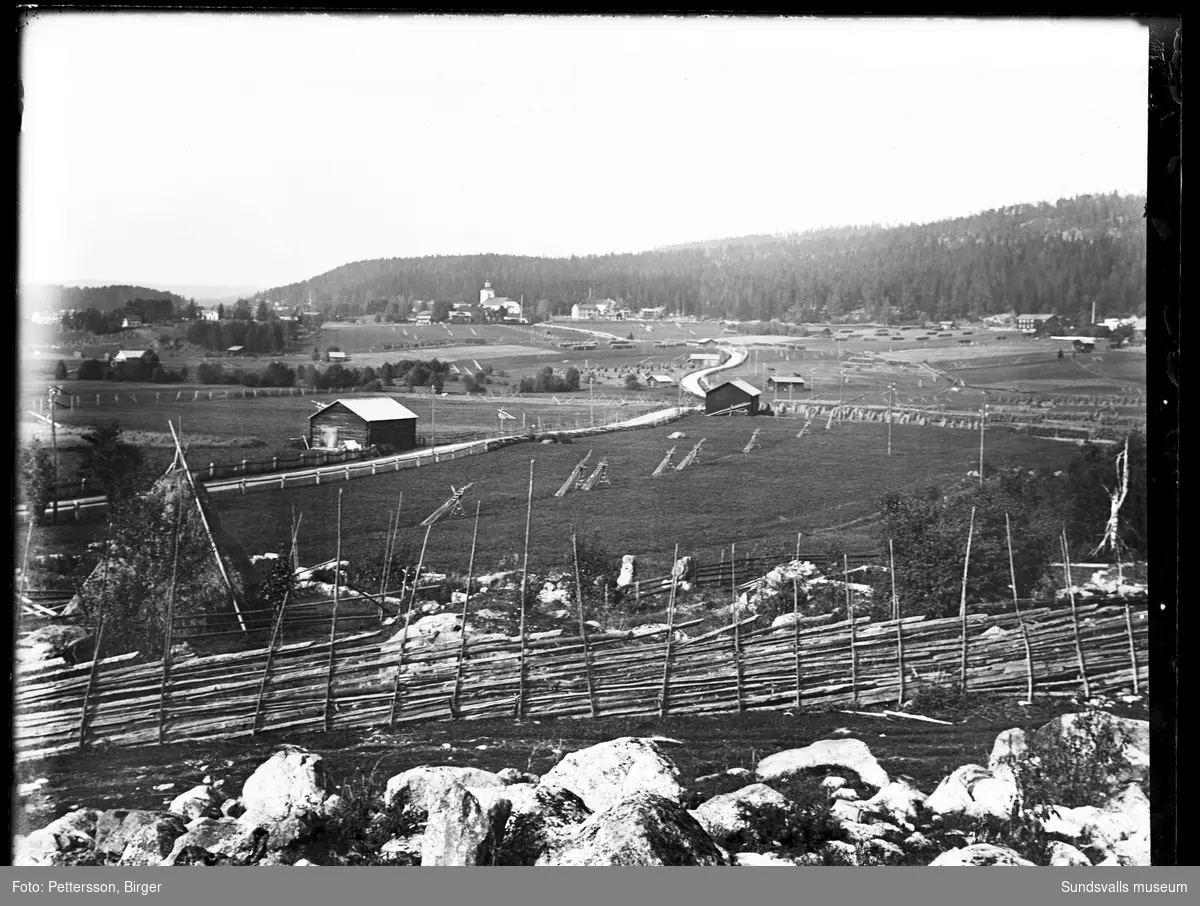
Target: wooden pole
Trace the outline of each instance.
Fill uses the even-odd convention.
[[[458,718],[457,708],[461,688],[463,665],[466,657],[467,645],[467,622],[475,556],[481,503],[477,501],[465,594],[460,620],[460,645],[456,668],[455,681],[450,702],[450,712],[452,718]]]
[[[250,733],[252,739],[259,730],[264,696],[276,647],[281,633],[285,617],[286,608],[291,592],[290,588],[285,595],[275,619],[271,637],[266,655],[263,673],[256,698],[255,710]]]
[[[101,614],[98,625],[93,657],[88,680],[84,693],[81,709],[79,737],[79,748],[81,752],[85,746],[88,709],[92,692],[96,684],[101,653],[105,620],[105,616]]]
[[[1011,588],[1013,593],[1014,609],[1022,635],[1026,658],[1027,678],[1027,699],[1032,703],[1034,692],[1034,671],[1032,653],[1027,626],[1025,624],[1020,610],[1011,538],[1011,531],[1009,517],[1006,512],[1006,537],[1010,570]]]
[[[599,715],[596,703],[592,667],[592,662],[585,616],[576,536],[573,532],[572,539],[577,595],[578,616],[584,657],[585,677],[588,693],[590,714],[593,719]]]
[[[798,597],[798,580],[793,577],[793,611],[794,617],[793,632],[794,665],[796,686],[795,693],[795,705],[796,715],[799,717],[802,699],[802,667]]]
[[[856,640],[855,612],[853,598],[850,587],[848,571],[848,557],[844,552],[843,556],[844,576],[844,584],[847,606],[847,614],[849,623],[850,643],[852,699],[856,707],[859,701],[858,686],[858,670]]]
[[[403,627],[394,682],[393,695],[389,715],[389,726],[395,726],[398,708],[400,680],[404,664],[404,655],[411,618],[419,585],[419,579],[432,526],[431,524],[427,526],[416,570],[413,577],[411,588],[411,593]]]
[[[518,691],[515,713],[517,718],[524,718],[526,663],[526,602],[528,571],[528,557],[532,507],[534,460],[531,460],[527,504],[527,516],[525,534],[521,589],[519,628],[520,640]]]
[[[968,634],[967,613],[967,583],[971,546],[973,538],[973,523],[976,508],[972,506],[966,552],[964,560],[964,566],[960,604],[961,638],[960,685],[962,693],[967,692]]]
[[[979,482],[981,488],[984,482],[984,445],[986,414],[986,404],[980,409],[980,444],[979,467]]]
[[[887,447],[887,455],[890,457],[892,453],[892,413],[894,389],[894,384],[889,389],[887,418],[888,424]]]
[[[325,732],[332,730],[332,697],[335,656],[335,645],[339,611],[342,538],[342,509],[344,488],[338,490],[338,500],[336,534],[336,547],[334,575],[333,605],[330,632],[324,716]]]
[[[659,706],[659,718],[665,717],[669,707],[669,678],[674,627],[675,602],[678,578],[677,576],[678,554],[679,545],[676,543],[674,552],[668,608],[666,636],[664,646],[664,664],[662,684]]]
[[[36,515],[33,511],[32,507],[28,513],[29,524],[22,565],[22,581],[24,590],[27,594],[29,590],[29,584],[28,563],[33,530],[36,520]]]
[[[898,707],[902,707],[905,700],[905,670],[902,625],[901,621],[900,608],[896,586],[894,551],[893,539],[889,538],[889,553],[893,608],[892,609],[892,617],[896,624],[898,683]]]
[[[392,563],[394,557],[396,541],[399,533],[400,519],[403,497],[403,491],[399,497],[394,519],[394,529],[389,519],[389,535],[385,546],[386,550],[384,565],[381,574],[381,585],[379,594],[381,607],[379,618],[380,623],[384,622],[386,605],[383,599],[387,583],[390,579]]]
[[[227,572],[214,536],[206,515],[193,477],[186,461],[184,452],[180,443],[173,424],[168,422],[173,438],[178,456],[183,467],[183,471],[192,490],[205,532],[215,557],[219,572],[225,584],[235,611],[241,629],[245,632],[247,628],[238,603],[236,593]]]
[[[736,543],[731,545],[731,582],[733,625],[733,654],[736,683],[737,707],[738,713],[743,713],[744,709],[743,692],[743,678],[741,660],[740,622],[737,615],[737,608],[736,567],[735,561],[736,555]]]
[[[1078,665],[1083,691],[1085,698],[1091,697],[1089,680],[1087,674],[1081,640],[1079,621],[1070,565],[1068,538],[1064,527],[1061,536],[1061,544],[1068,591],[1071,607],[1075,646]]]
[[[176,514],[173,538],[173,553],[171,579],[168,591],[166,621],[163,650],[158,732],[158,744],[163,745],[165,738],[166,709],[167,691],[171,662],[173,638],[173,624],[178,564],[179,542],[182,520],[183,501],[180,497],[176,502]]]

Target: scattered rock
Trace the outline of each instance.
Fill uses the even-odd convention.
[[[441,787],[448,778],[467,788],[502,787],[506,784],[497,774],[475,768],[451,766],[419,766],[392,777],[387,782],[383,798],[385,807],[397,807],[411,812],[414,820],[418,823],[426,822],[429,812],[429,800],[431,792]]]
[[[858,792],[852,788],[848,787],[841,787],[831,793],[831,798],[837,800],[852,801],[860,799]]]
[[[542,778],[542,782],[555,784],[573,792],[594,812],[599,812],[635,793],[652,793],[678,802],[682,793],[676,767],[652,740],[633,737],[621,737],[567,755]]]
[[[1093,734],[1112,734],[1125,740],[1120,761],[1106,778],[1110,795],[1119,793],[1129,781],[1135,781],[1143,785],[1148,782],[1149,758],[1149,721],[1118,717],[1103,710],[1062,715],[1044,725],[1033,733],[1031,742],[1036,749],[1052,748],[1067,760],[1066,769],[1085,768],[1095,762],[1096,754]]]
[[[616,588],[622,588],[631,585],[636,579],[636,562],[633,555],[624,555],[616,583]]]
[[[736,853],[733,858],[738,866],[778,866],[797,867],[796,862],[770,852],[764,853],[748,852],[744,853]]]
[[[245,811],[238,819],[247,830],[262,826],[270,832],[272,848],[283,846],[304,836],[334,817],[341,802],[335,791],[322,756],[299,748],[287,748],[278,752],[256,769],[243,786],[241,801]]]
[[[1090,867],[1092,863],[1081,851],[1069,844],[1059,841],[1054,841],[1048,846],[1049,858],[1048,865],[1062,867],[1086,866]]]
[[[91,809],[77,809],[24,837],[19,835],[14,838],[13,855],[13,864],[17,866],[38,865],[59,865],[70,864],[72,855],[92,850],[99,812]]]
[[[497,795],[486,808],[477,796],[449,776],[443,773],[425,787],[428,818],[421,849],[421,866],[447,865],[452,866],[486,865],[491,863],[494,850],[503,831],[503,825],[508,816],[509,800]]]
[[[897,779],[891,782],[884,787],[874,796],[864,803],[864,809],[869,814],[879,816],[898,823],[913,822],[927,803],[927,797],[917,789],[906,781]]]
[[[235,818],[239,817],[245,813],[245,808],[240,799],[241,798],[228,798],[223,801],[220,807],[221,814],[225,817]]]
[[[943,852],[930,863],[931,866],[1033,866],[1034,863],[1023,859],[1011,849],[984,843],[979,843]]]
[[[168,807],[169,811],[183,816],[190,821],[196,818],[220,818],[223,814],[221,808],[222,800],[211,785],[198,785],[176,797]]]
[[[510,805],[510,812],[503,836],[496,853],[496,865],[532,866],[545,855],[561,845],[592,814],[580,798],[570,791],[552,784],[516,784],[505,789]]]
[[[261,859],[266,850],[269,830],[259,827],[250,828],[233,818],[203,819],[192,823],[184,834],[176,839],[172,848],[161,864],[175,865],[188,864],[212,865],[223,864],[253,864]]]
[[[803,748],[788,750],[768,756],[759,762],[756,771],[758,777],[763,780],[780,779],[802,772],[832,767],[843,768],[854,771],[863,782],[879,790],[888,784],[890,779],[863,741],[855,739],[826,739]]]
[[[838,790],[846,786],[846,782],[845,778],[831,775],[823,779],[820,785],[830,796]]]
[[[708,800],[691,812],[714,840],[724,846],[769,842],[756,829],[761,826],[759,820],[774,811],[785,809],[790,805],[789,800],[780,793],[765,784],[757,783],[733,792],[716,796]]]
[[[124,865],[157,865],[171,850],[176,839],[187,832],[186,823],[180,816],[166,812],[143,810],[110,810],[98,815],[95,836],[95,848],[112,862]]]
[[[557,848],[538,859],[536,865],[577,866],[607,865],[626,866],[651,865],[661,866],[728,865],[729,861],[699,823],[678,802],[653,792],[636,792],[591,816]]]
[[[972,817],[993,817],[1003,820],[1010,819],[1020,799],[1020,792],[1010,772],[1006,770],[998,775],[978,765],[963,765],[945,778],[928,798],[926,804],[929,809],[939,814],[965,814]]]

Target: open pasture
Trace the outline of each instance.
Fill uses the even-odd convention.
[[[731,541],[746,551],[764,543],[778,554],[793,548],[797,531],[806,533],[805,547],[821,546],[836,536],[857,544],[881,494],[892,488],[961,480],[977,461],[978,437],[972,432],[894,426],[893,457],[886,457],[886,426],[846,423],[827,431],[815,424],[798,440],[796,419],[706,418],[695,414],[666,427],[585,438],[574,444],[519,444],[493,453],[341,484],[215,499],[224,524],[254,553],[285,544],[292,510],[304,514],[299,546],[304,563],[334,557],[336,504],[339,490],[344,491],[343,555],[355,562],[376,563],[383,553],[389,520],[402,492],[401,543],[415,557],[425,531],[419,523],[447,499],[453,486],[475,483],[464,500],[469,515],[480,505],[478,568],[491,569],[503,559],[519,563],[523,543],[530,460],[534,463],[533,515],[530,548],[531,566],[541,570],[569,563],[569,535],[593,536],[615,555],[632,552],[642,557],[643,575],[664,571],[677,541],[683,554],[716,560]],[[989,433],[988,458],[994,462],[1010,457],[1030,467],[1062,468],[1075,449],[1069,445],[1034,439],[997,428]],[[426,563],[434,570],[465,570],[473,519],[444,517],[433,529]],[[606,458],[610,485],[554,497],[555,493],[590,449],[592,468]],[[677,464],[700,437],[706,439],[697,465],[653,479],[650,475],[672,445]],[[760,449],[741,453],[753,429],[760,428]],[[668,433],[684,430],[686,440],[667,440]]]

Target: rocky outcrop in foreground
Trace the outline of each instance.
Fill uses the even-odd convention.
[[[696,779],[697,788],[718,783],[725,791],[706,797],[684,787],[661,739],[622,737],[569,754],[541,778],[510,767],[496,773],[469,767],[421,766],[393,776],[376,788],[337,788],[321,755],[295,746],[282,749],[256,769],[236,798],[223,798],[220,780],[182,792],[164,811],[78,809],[16,841],[16,865],[520,865],[524,866],[743,865],[1149,865],[1148,724],[1091,710],[1058,718],[1029,735],[1017,728],[998,735],[988,764],[957,767],[928,794],[903,777],[890,777],[862,740],[832,738],[765,757],[753,772],[740,768]],[[1088,793],[1089,804],[1069,806],[1046,800],[1054,789],[1071,802]],[[1084,791],[1063,784],[1083,776],[1092,785]]]

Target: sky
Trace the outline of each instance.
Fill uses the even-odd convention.
[[[1147,32],[1131,20],[1018,20],[354,16],[203,13],[129,14],[36,13],[20,31],[24,104],[20,151],[19,268],[23,283],[93,279],[163,288],[183,284],[271,287],[304,280],[348,262],[367,259],[485,252],[561,256],[637,251],[686,241],[864,223],[919,223],[1009,205],[1092,193],[1145,191]]]

